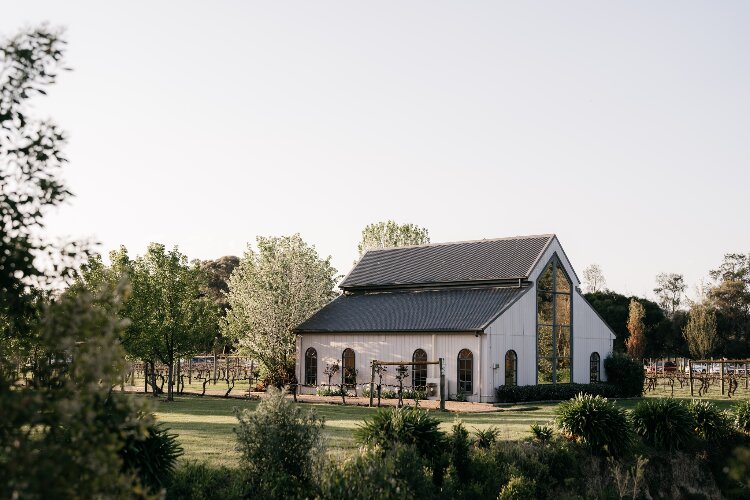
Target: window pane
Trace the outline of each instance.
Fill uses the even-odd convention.
[[[600,381],[600,357],[598,353],[595,352],[590,355],[590,382],[593,383]]]
[[[557,266],[556,281],[556,292],[571,292],[571,284],[561,264],[559,262]]]
[[[537,282],[538,289],[543,290],[552,290],[553,276],[552,262],[550,262],[541,274]]]
[[[458,361],[458,392],[473,393],[473,356],[470,350],[464,349],[459,352]]]
[[[570,327],[566,326],[560,326],[556,328],[556,334],[557,346],[556,357],[567,358],[571,357],[570,334]]]
[[[553,316],[553,303],[552,294],[546,293],[539,293],[537,297],[537,312],[538,316],[537,321],[540,324],[552,324],[554,319]]]
[[[570,363],[570,358],[558,358],[556,364],[557,369],[556,373],[556,377],[557,383],[567,383],[571,382]]]
[[[559,294],[555,294],[555,304],[556,308],[555,313],[555,320],[558,325],[571,325],[571,313],[570,300],[571,298],[569,294],[561,294],[557,293]]]
[[[304,383],[307,385],[317,385],[317,353],[314,348],[310,348],[306,351],[305,362],[305,379]]]
[[[351,349],[347,348],[343,353],[342,358],[342,375],[343,383],[347,386],[352,386],[356,385],[356,378],[357,372],[355,366],[355,352]]]
[[[515,351],[511,351],[506,352],[505,363],[505,385],[513,386],[517,385],[517,357]]]
[[[552,358],[543,358],[538,358],[537,375],[537,384],[545,384],[552,383]]]
[[[539,358],[543,358],[552,357],[553,355],[552,330],[551,326],[540,325],[538,329],[538,337],[537,354]]]
[[[415,388],[423,388],[426,386],[427,372],[427,365],[412,365],[412,386]],[[417,362],[423,362],[427,361],[427,355],[425,351],[421,349],[417,349],[413,354],[412,361]]]

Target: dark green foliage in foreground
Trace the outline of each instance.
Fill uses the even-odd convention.
[[[610,398],[615,398],[621,396],[619,388],[613,384],[605,383],[586,384],[568,383],[563,384],[548,384],[517,386],[499,386],[496,390],[498,401],[503,402],[557,401],[569,399],[581,393],[595,395],[599,395]]]
[[[134,436],[129,436],[119,453],[123,463],[123,471],[136,473],[142,483],[156,492],[169,482],[178,458],[182,455],[183,450],[176,440],[177,435],[168,432],[167,428],[157,424],[152,424],[146,430],[145,438],[138,439]]]
[[[378,447],[386,450],[397,444],[414,445],[419,452],[424,457],[436,456],[442,452],[444,440],[442,432],[438,429],[439,421],[423,409],[409,407],[391,408],[378,410],[371,420],[367,420],[354,432],[355,438],[360,444],[370,447]]]
[[[643,366],[639,361],[635,360],[624,354],[614,353],[606,358],[604,362],[604,366],[608,382],[618,388],[618,397],[642,397],[645,378],[645,372]]]
[[[641,436],[646,443],[659,448],[670,450],[683,448],[694,439],[695,422],[686,403],[678,400],[666,399],[648,399],[640,402],[632,411],[632,419],[636,433]]]
[[[737,429],[744,432],[750,432],[750,401],[744,401],[735,405],[733,410],[733,414],[734,424]]]
[[[688,406],[689,411],[694,420],[695,432],[700,438],[710,442],[720,441],[728,436],[731,430],[728,416],[713,403],[708,401],[694,400]]]
[[[525,500],[534,497],[536,486],[535,482],[524,477],[513,476],[506,485],[502,488],[498,497],[498,500]]]
[[[476,439],[475,444],[477,448],[486,449],[490,448],[497,440],[501,430],[494,426],[484,430],[476,430]]]
[[[558,425],[564,433],[589,445],[596,451],[618,456],[622,455],[629,450],[632,444],[632,430],[625,410],[614,403],[600,396],[579,395],[574,398],[559,405],[556,411]]]
[[[238,474],[236,469],[232,469],[225,467],[211,467],[205,464],[191,463],[186,463],[175,470],[168,488],[166,498],[178,500],[199,499],[216,499],[227,500],[244,498],[248,496],[246,487],[241,475]]]
[[[255,411],[245,410],[237,413],[239,427],[235,429],[237,436],[237,448],[242,457],[242,468],[247,474],[247,480],[257,494],[266,498],[284,498],[297,496],[303,492],[309,492],[315,482],[320,470],[321,462],[324,452],[321,440],[321,434],[324,423],[313,411],[305,412],[291,401],[286,399],[282,391],[270,388],[267,394]]]
[[[428,465],[414,446],[396,445],[383,453],[372,451],[356,455],[339,466],[331,465],[324,475],[320,488],[320,498],[331,499],[392,499],[432,498],[437,496],[437,490],[424,471]]]

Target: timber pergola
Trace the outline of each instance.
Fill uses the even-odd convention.
[[[720,364],[721,393],[725,395],[725,380],[729,386],[726,393],[729,398],[733,396],[739,384],[737,378],[738,366],[742,366],[741,373],[745,380],[745,389],[749,388],[748,371],[748,365],[750,365],[750,359],[701,359],[697,360],[690,360],[688,362],[691,397],[694,396],[694,379],[698,378],[701,382],[701,386],[699,389],[699,396],[707,390],[709,382],[715,374],[711,371],[711,365]],[[694,374],[693,365],[699,365],[703,364],[707,367],[705,373]],[[728,372],[726,369],[726,365],[734,366],[734,369]]]
[[[414,366],[437,365],[439,366],[440,379],[439,387],[440,397],[440,410],[445,412],[445,358],[440,358],[436,361],[387,361],[373,360],[371,363],[371,371],[370,394],[369,406],[373,407],[373,400],[375,384],[376,366]]]

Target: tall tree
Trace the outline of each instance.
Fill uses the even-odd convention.
[[[365,227],[362,232],[361,239],[358,245],[358,249],[360,257],[369,249],[425,244],[430,242],[428,229],[412,224],[399,224],[392,220],[371,224]]]
[[[222,323],[222,331],[229,338],[237,339],[241,348],[264,365],[274,385],[283,385],[291,382],[294,372],[296,341],[293,329],[334,297],[333,288],[338,277],[328,258],[322,260],[314,247],[305,243],[298,234],[282,237],[257,237],[257,251],[249,246],[230,279],[228,297],[230,309]]]
[[[683,330],[683,334],[688,344],[692,356],[705,359],[712,353],[717,344],[717,324],[715,311],[704,304],[695,304],[691,309],[689,315],[689,319]]]
[[[713,283],[708,292],[708,298],[711,305],[716,310],[718,329],[721,339],[720,349],[726,355],[733,357],[740,357],[750,355],[750,255],[733,253],[725,255],[720,267],[710,272]]]
[[[626,343],[626,348],[629,355],[636,360],[641,360],[645,353],[646,347],[645,326],[644,322],[645,314],[645,309],[641,303],[635,299],[631,299],[629,306],[629,312],[627,326],[630,335],[629,336]]]
[[[214,260],[201,261],[200,266],[204,273],[207,281],[204,286],[204,291],[207,297],[215,303],[219,311],[220,318],[224,318],[229,307],[227,295],[229,288],[228,284],[230,276],[234,270],[239,264],[239,258],[235,256],[224,256]],[[219,322],[216,323],[215,341],[211,347],[215,353],[223,352],[227,352],[232,348],[231,344],[231,340],[223,336],[220,327]]]
[[[658,302],[669,318],[673,317],[682,302],[687,285],[685,283],[683,275],[675,273],[661,273],[656,276],[656,282],[657,286],[653,290],[657,296]]]
[[[602,291],[606,288],[606,280],[600,266],[596,264],[592,264],[583,270],[583,276],[586,286],[586,293],[594,293]]]

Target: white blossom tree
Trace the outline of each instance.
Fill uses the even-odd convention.
[[[334,298],[334,286],[339,277],[330,262],[330,256],[325,259],[320,258],[314,246],[307,245],[298,234],[281,237],[257,237],[257,251],[249,246],[239,264],[230,277],[228,297],[229,309],[221,325],[223,334],[237,341],[242,350],[262,363],[275,385],[283,385],[291,382],[295,361],[295,337],[293,329],[321,307]]]
[[[604,290],[606,287],[606,280],[600,266],[596,264],[591,264],[583,270],[583,280],[586,285],[586,293],[593,293]]]
[[[358,249],[360,257],[369,249],[425,244],[430,242],[428,229],[412,224],[399,224],[392,220],[367,225],[363,230],[361,239],[358,245]]]

